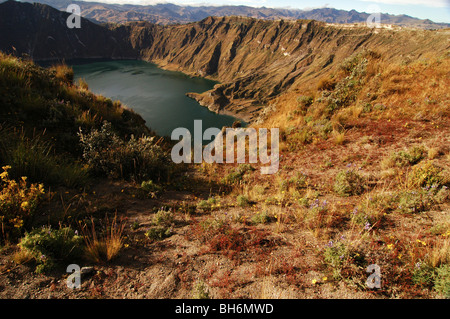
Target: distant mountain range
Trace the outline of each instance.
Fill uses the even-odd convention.
[[[100,23],[110,22],[113,23],[123,23],[133,21],[147,21],[152,23],[165,25],[172,24],[180,24],[199,21],[207,17],[212,16],[220,17],[227,16],[240,16],[271,20],[287,19],[291,20],[304,19],[309,19],[331,23],[337,23],[341,24],[352,23],[365,23],[370,14],[362,12],[341,10],[330,8],[321,8],[309,10],[268,8],[264,7],[258,8],[246,6],[181,6],[173,4],[139,5],[129,5],[109,4],[97,2],[74,1],[68,0],[25,0],[21,2],[35,2],[49,5],[60,10],[66,10],[69,4],[76,4],[80,6],[82,16],[95,22]],[[386,24],[392,24],[405,27],[413,27],[427,29],[438,29],[449,28],[450,24],[446,23],[436,23],[427,19],[420,19],[404,15],[399,15],[381,14],[381,23]]]

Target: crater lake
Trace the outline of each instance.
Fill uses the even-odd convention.
[[[174,128],[184,127],[193,132],[194,126],[194,120],[202,120],[203,131],[212,126],[220,129],[224,126],[230,126],[237,119],[231,116],[219,114],[212,112],[184,94],[191,92],[201,93],[211,89],[217,82],[202,78],[189,76],[179,72],[164,70],[149,62],[134,60],[113,60],[111,61],[71,61],[67,63],[73,68],[75,82],[82,78],[88,85],[90,90],[114,101],[118,100],[142,116],[146,122],[147,126],[161,136],[170,136]],[[245,121],[241,121],[244,126]]]

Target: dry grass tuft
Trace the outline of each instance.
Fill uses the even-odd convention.
[[[97,263],[101,263],[109,261],[117,257],[123,246],[123,234],[125,223],[123,220],[119,221],[117,219],[116,215],[111,222],[106,216],[104,231],[100,233],[96,229],[95,223],[93,218],[91,218],[91,223],[90,227],[86,224],[82,226],[82,231],[85,241],[86,246],[85,251],[86,258],[91,261]]]
[[[55,77],[63,82],[67,83],[68,84],[73,84],[74,77],[74,73],[73,69],[65,64],[56,64],[51,67],[50,70],[55,72]]]

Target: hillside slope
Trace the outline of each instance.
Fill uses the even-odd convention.
[[[25,59],[0,54],[0,124],[1,200],[0,297],[5,298],[231,298],[449,298],[450,294],[450,133],[450,56],[448,50],[448,31],[380,30],[328,25],[314,21],[274,22],[242,18],[210,18],[195,24],[165,27],[142,22],[110,27],[114,34],[127,40],[136,55],[170,68],[218,79],[223,82],[210,92],[194,97],[216,109],[254,118],[253,126],[280,129],[280,165],[277,174],[260,175],[259,164],[192,164],[177,171],[152,138],[134,139],[129,135],[148,132],[141,118],[118,103],[90,93],[85,82],[73,83],[71,70],[62,64],[46,70]],[[68,289],[66,266],[75,262],[89,269],[79,289]],[[380,286],[369,287],[367,268],[379,266]],[[108,120],[123,138],[119,138],[103,120]],[[77,260],[65,253],[84,252]],[[42,58],[52,58],[41,45]],[[18,17],[10,16],[0,22],[9,23]],[[44,36],[35,29],[31,34]]]
[[[300,20],[294,22],[280,21],[276,22],[236,17],[211,17],[197,23],[165,27],[144,23],[135,23],[117,27],[130,36],[131,43],[142,58],[156,63],[162,67],[181,71],[192,75],[208,77],[221,82],[214,90],[201,94],[191,95],[202,104],[217,112],[229,113],[249,121],[256,120],[262,111],[273,98],[283,92],[302,83],[313,82],[331,70],[347,57],[366,49],[378,51],[386,61],[399,62],[403,59],[414,59],[428,52],[439,54],[448,50],[448,31],[430,31],[402,29],[384,29],[378,30],[360,27],[331,26],[321,22]]]
[[[6,1],[0,5],[0,49],[6,53],[14,53],[20,55],[24,53],[36,60],[59,60],[77,58],[138,58],[130,47],[128,41],[117,36],[109,30],[82,18],[81,29],[68,29],[66,22],[70,14],[39,3],[32,4],[13,1]]]

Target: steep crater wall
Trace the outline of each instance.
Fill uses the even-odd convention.
[[[398,60],[405,57],[419,56],[426,52],[436,52],[448,49],[448,31],[432,31],[400,29],[370,29],[366,27],[346,27],[332,26],[313,20],[281,21],[270,21],[239,17],[210,17],[199,22],[182,25],[160,26],[147,23],[133,23],[118,27],[122,32],[130,34],[130,40],[133,47],[143,59],[153,62],[164,68],[181,71],[196,76],[206,77],[221,82],[213,90],[200,94],[188,94],[213,111],[235,115],[249,121],[257,119],[262,109],[275,97],[300,84],[306,86],[315,84],[319,78],[336,67],[346,58],[357,52],[366,48],[379,52],[387,60]]]
[[[241,17],[209,17],[199,22],[180,25],[161,26],[147,22],[132,22],[124,24],[112,24],[98,25],[82,18],[82,29],[68,29],[65,23],[69,14],[45,5],[8,1],[0,5],[0,50],[9,53],[26,54],[35,60],[59,60],[81,58],[143,59],[157,64],[162,68],[181,71],[189,75],[209,78],[221,82],[211,90],[202,94],[192,93],[188,95],[215,112],[234,115],[249,122],[256,120],[272,100],[291,89],[300,87],[305,88],[316,85],[317,80],[337,67],[344,59],[361,50],[368,48],[381,54],[384,59],[391,60],[414,59],[426,53],[435,54],[449,49],[448,30],[432,31],[405,29],[374,29],[346,25],[338,26],[312,20],[272,21]]]

